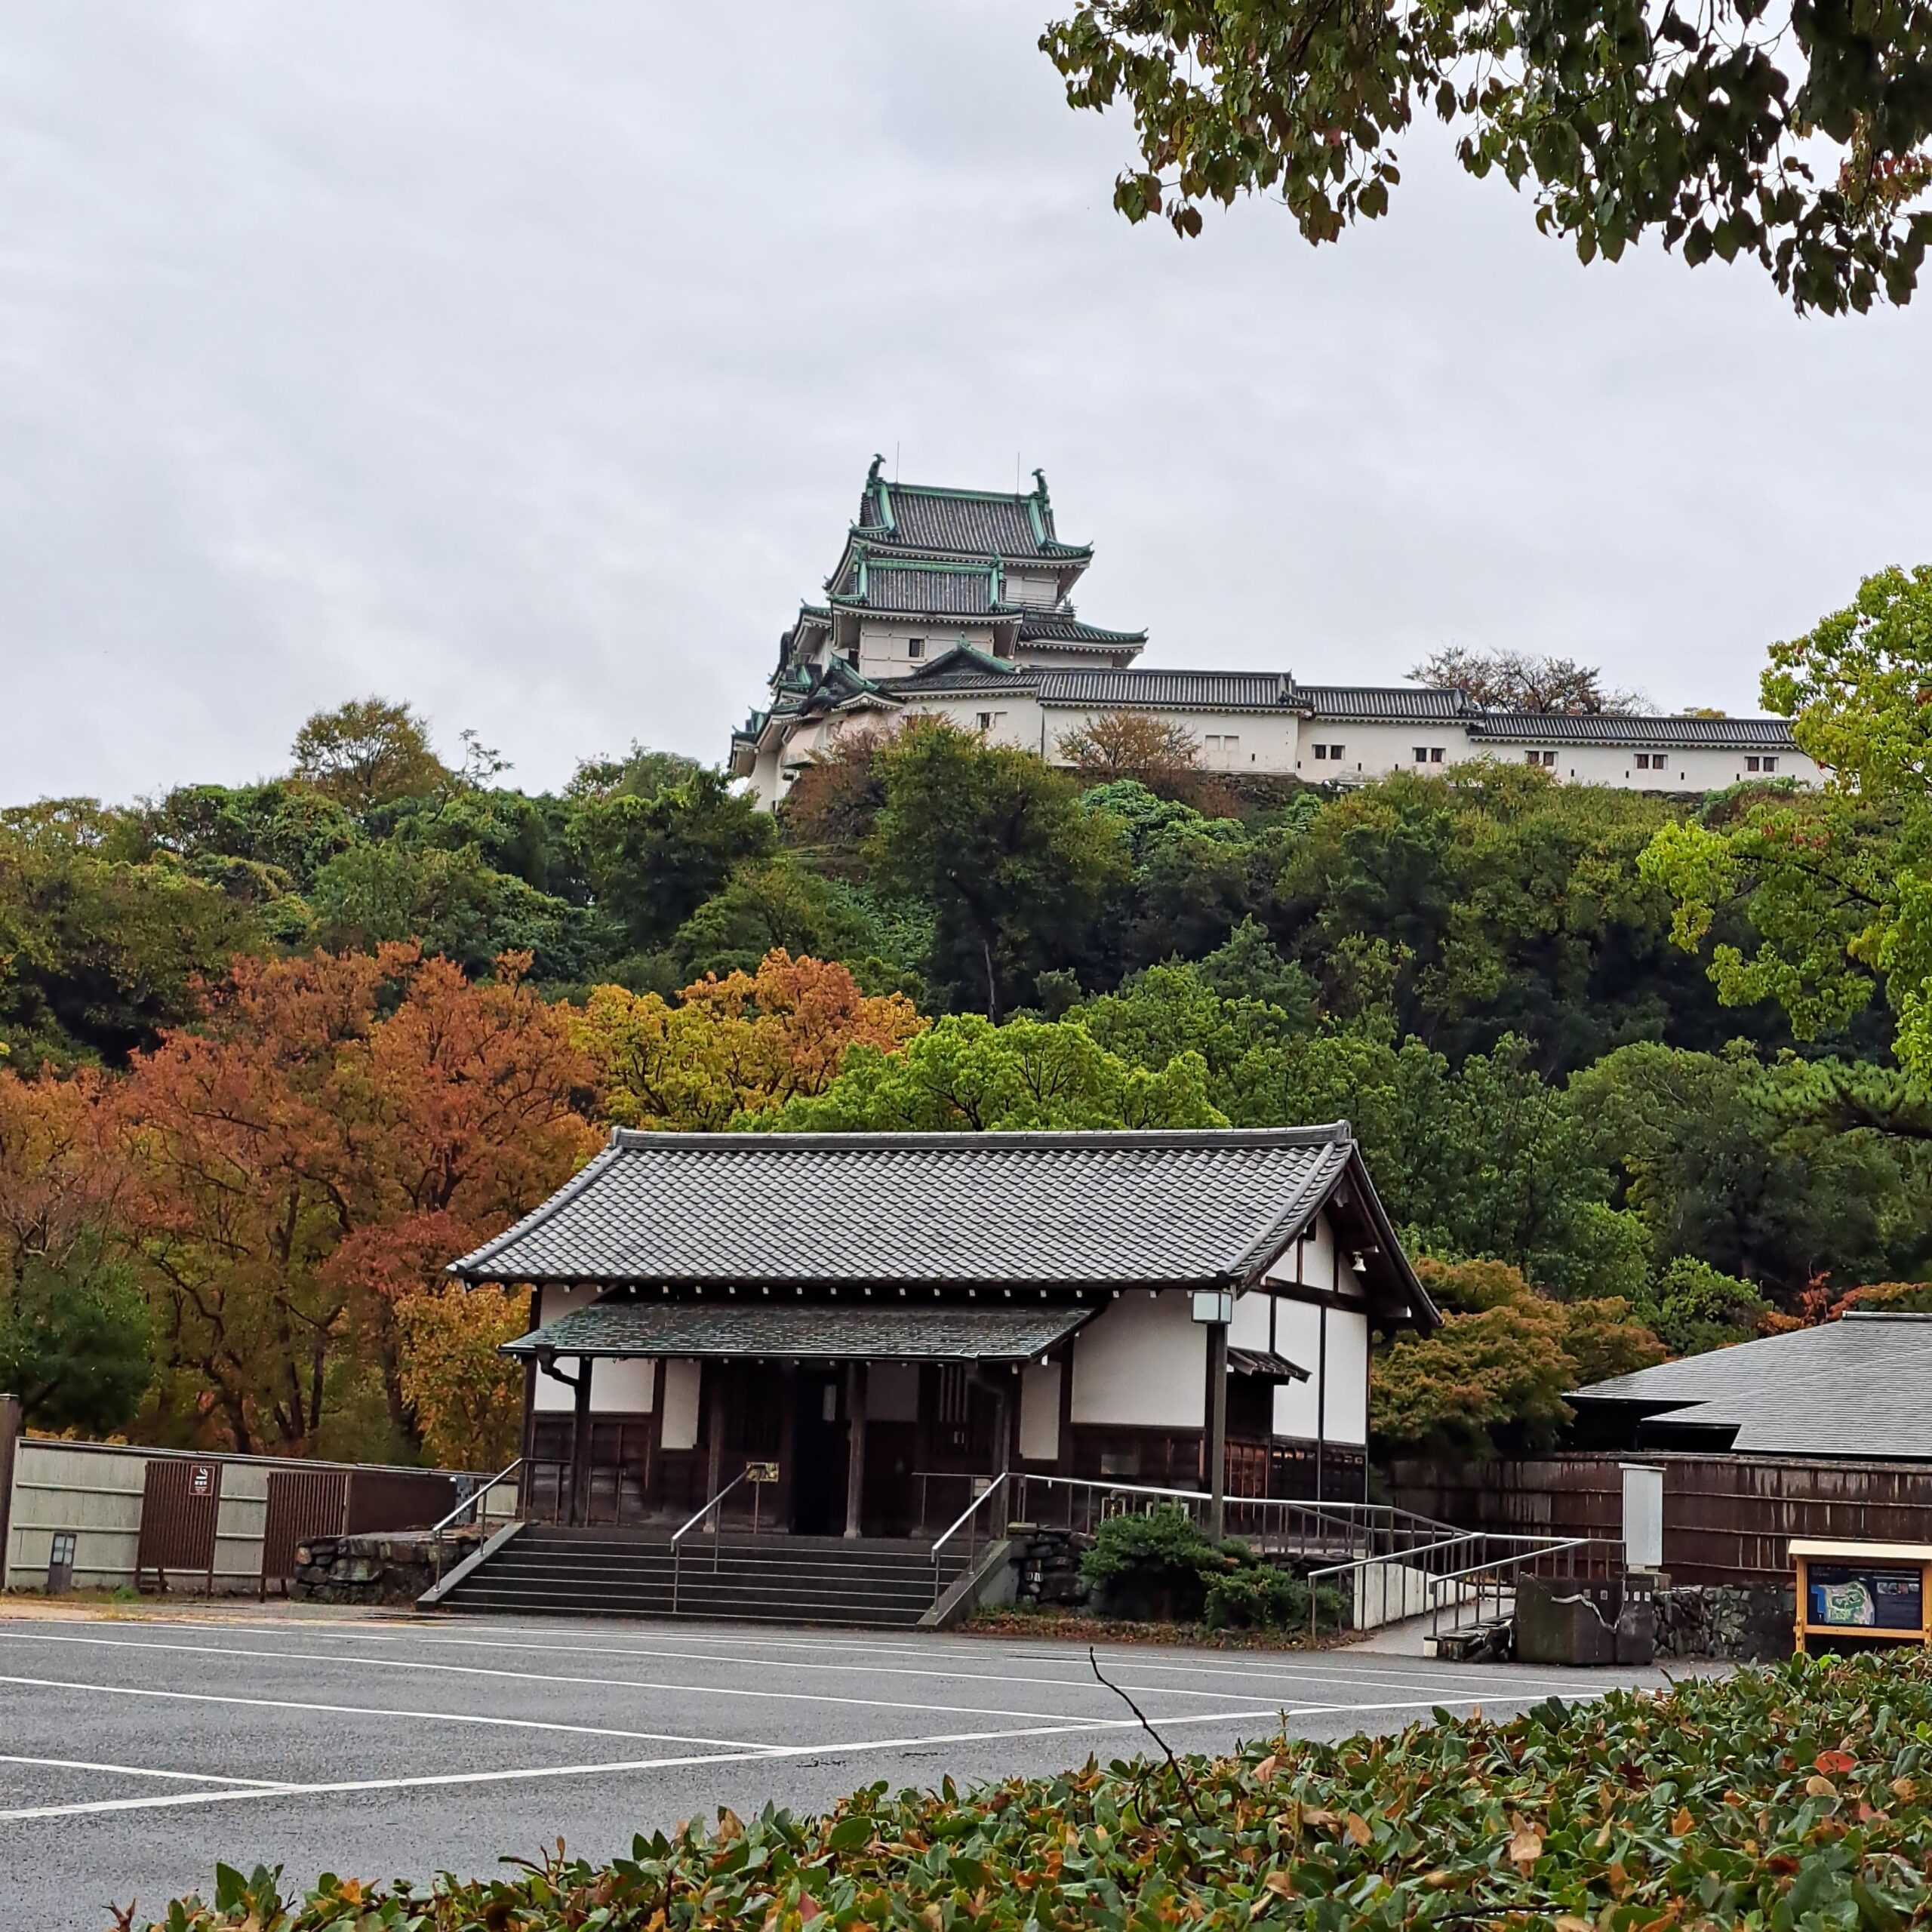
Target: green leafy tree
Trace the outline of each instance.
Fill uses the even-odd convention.
[[[1715,936],[1709,975],[1727,1004],[1777,1001],[1801,1038],[1817,1038],[1847,1023],[1882,985],[1897,1025],[1893,1050],[1907,1073],[1932,1084],[1932,715],[1924,700],[1932,681],[1932,566],[1884,571],[1865,580],[1854,601],[1796,639],[1774,645],[1763,689],[1767,704],[1792,715],[1797,743],[1830,774],[1822,796],[1761,796],[1730,821],[1665,828],[1646,855],[1646,871],[1675,897],[1677,940],[1690,949],[1706,944],[1721,910],[1741,906],[1755,939],[1750,949]]]
[[[623,928],[631,946],[641,952],[663,948],[704,903],[721,889],[740,863],[768,856],[775,838],[771,818],[715,771],[701,768],[677,783],[645,796],[622,791],[586,801],[575,816],[574,830],[599,909]]]
[[[1559,15],[1510,0],[1408,12],[1298,0],[1089,0],[1042,36],[1074,107],[1131,109],[1140,156],[1115,182],[1115,207],[1132,222],[1162,214],[1182,236],[1200,232],[1203,206],[1257,192],[1283,202],[1310,242],[1334,241],[1351,221],[1382,216],[1400,177],[1397,145],[1417,112],[1433,112],[1455,130],[1463,167],[1532,189],[1539,229],[1569,238],[1586,263],[1653,236],[1693,263],[1743,256],[1759,260],[1798,307],[1833,312],[1910,298],[1932,223],[1914,204],[1927,183],[1932,96],[1922,84],[1927,29],[1916,10],[1804,11],[1774,21],[1752,0],[1731,0],[1702,11],[1635,5]]]
[[[115,1064],[195,1011],[197,978],[222,972],[231,954],[262,950],[267,938],[254,907],[195,875],[171,854],[137,862],[109,857],[100,812],[88,802],[66,801],[0,812],[0,1050],[17,1069],[89,1057]]]
[[[1107,1051],[1078,1020],[1041,1021],[1021,1016],[999,1027],[978,1015],[949,1015],[891,1054],[869,1046],[853,1047],[838,1076],[817,1096],[792,1100],[780,1113],[744,1118],[738,1124],[793,1131],[980,1131],[998,1130],[1215,1127],[1228,1124],[1207,1100],[1207,1069],[1198,1054],[1183,1053],[1157,1071],[1137,1066]]]
[[[1641,1315],[1667,1349],[1675,1355],[1694,1355],[1753,1338],[1761,1332],[1770,1307],[1751,1282],[1724,1274],[1693,1257],[1681,1256],[1669,1263],[1654,1291],[1640,1306]]]
[[[106,1254],[103,1237],[95,1232],[56,1261],[44,1255],[28,1256],[0,1299],[0,1387],[18,1394],[28,1426],[54,1431],[72,1429],[100,1435],[125,1427],[135,1416],[151,1377],[149,1315],[128,1266]]]
[[[1128,866],[1123,839],[1112,820],[1082,810],[1075,783],[1029,752],[995,745],[939,722],[920,721],[878,748],[873,757],[885,795],[868,845],[876,884],[933,905],[934,929],[930,978],[936,993],[954,1008],[978,1008],[993,1017],[1032,1000],[1041,971],[1078,965],[1109,894],[1125,881]]]
[[[309,896],[316,940],[333,950],[371,952],[387,942],[415,941],[428,953],[448,958],[472,977],[486,976],[503,953],[529,953],[536,978],[550,982],[581,983],[614,949],[614,935],[596,912],[539,893],[518,878],[491,869],[476,847],[417,848],[395,842],[358,845],[337,856],[318,872]]]
[[[451,785],[454,776],[435,755],[430,744],[427,724],[408,706],[373,696],[314,714],[301,726],[291,748],[293,776],[352,811],[362,811],[405,798],[429,795]]]

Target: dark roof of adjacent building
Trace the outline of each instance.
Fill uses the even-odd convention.
[[[1706,1441],[1711,1447],[1745,1453],[1835,1458],[1932,1460],[1932,1317],[1872,1311],[1681,1359],[1574,1391],[1567,1397],[1582,1420],[1595,1426],[1620,1419],[1633,1427],[1635,1445],[1666,1446]]]
[[[1377,687],[1297,685],[1295,688],[1297,703],[1317,721],[1336,723],[1438,722],[1464,723],[1477,712],[1463,692],[1451,688],[1411,686]]]
[[[982,1307],[958,1305],[799,1303],[756,1300],[660,1300],[618,1290],[506,1344],[503,1352],[517,1355],[716,1357],[736,1359],[1022,1361],[1041,1355],[1097,1312],[1099,1305]]]
[[[1698,716],[1478,711],[1469,716],[1472,736],[1476,739],[1518,743],[1586,744],[1661,748],[1795,750],[1790,720],[1777,717],[1708,718]]]
[[[1294,680],[1282,673],[1233,671],[1196,671],[1138,667],[1041,669],[1035,672],[1041,701],[1045,704],[1164,707],[1182,709],[1279,711],[1295,702]]]
[[[1295,1129],[960,1134],[689,1134],[614,1130],[610,1144],[568,1184],[508,1231],[451,1266],[464,1279],[695,1288],[784,1287],[1091,1289],[1226,1287],[1256,1280],[1329,1204],[1359,1227],[1363,1281],[1383,1320],[1432,1325],[1436,1318],[1375,1195],[1346,1124]]]

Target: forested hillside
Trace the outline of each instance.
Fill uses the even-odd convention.
[[[1169,744],[1137,769],[1072,774],[937,724],[847,740],[769,818],[713,771],[651,751],[586,762],[561,793],[526,794],[472,738],[452,765],[406,707],[366,700],[303,726],[287,775],[241,788],[195,785],[131,806],[60,800],[0,813],[0,1386],[20,1389],[35,1425],[285,1452],[501,1461],[511,1452],[515,1383],[493,1349],[523,1322],[515,1299],[446,1284],[439,1264],[534,1204],[586,1157],[608,1122],[718,1131],[1353,1123],[1380,1189],[1454,1318],[1442,1337],[1392,1350],[1377,1394],[1383,1441],[1469,1445],[1549,1432],[1576,1381],[1829,1312],[1851,1294],[1914,1296],[1932,1260],[1932,1106],[1924,1088],[1924,761],[1918,653],[1929,582],[1894,574],[1774,665],[1803,740],[1842,775],[1829,794],[1755,786],[1693,801],[1559,786],[1524,766],[1475,764],[1349,789],[1229,788]]]

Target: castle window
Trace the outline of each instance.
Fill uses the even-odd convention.
[[[1766,773],[1775,772],[1778,768],[1778,758],[1775,756],[1765,756],[1762,761],[1762,768]]]
[[[1313,755],[1317,761],[1325,761],[1327,757],[1327,747],[1325,743],[1315,743],[1313,747]]]
[[[908,640],[907,651],[909,658],[917,660],[923,657],[925,648],[925,640],[922,638],[915,638]]]

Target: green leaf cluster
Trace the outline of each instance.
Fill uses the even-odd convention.
[[[1588,8],[1536,0],[1443,0],[1399,10],[1348,0],[1087,0],[1041,38],[1075,108],[1131,110],[1139,155],[1115,181],[1115,208],[1132,223],[1162,215],[1183,237],[1201,232],[1203,208],[1252,193],[1281,201],[1310,242],[1333,242],[1351,222],[1383,216],[1401,177],[1396,149],[1417,114],[1432,113],[1457,131],[1457,158],[1478,178],[1495,171],[1533,195],[1538,229],[1570,239],[1581,260],[1614,260],[1649,235],[1689,263],[1755,258],[1799,309],[1835,312],[1909,300],[1932,230],[1932,215],[1914,206],[1927,180],[1923,145],[1932,132],[1932,92],[1924,84],[1932,20],[1909,0],[1842,10],[1806,5],[1777,17],[1754,0],[1692,8],[1607,0]]]

